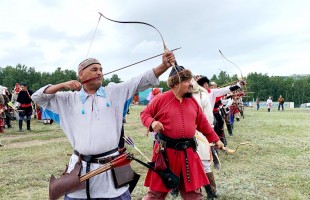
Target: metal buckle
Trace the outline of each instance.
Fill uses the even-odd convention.
[[[159,149],[162,151],[164,151],[166,147],[166,142],[162,140],[160,140],[159,143]]]

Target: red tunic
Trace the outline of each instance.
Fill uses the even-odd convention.
[[[212,128],[201,108],[193,97],[191,98],[183,98],[182,102],[175,98],[171,90],[162,94],[149,103],[145,109],[140,113],[141,120],[144,126],[149,127],[153,120],[153,116],[157,115],[155,120],[160,122],[163,124],[164,128],[163,134],[171,138],[177,139],[184,138],[193,138],[196,132],[196,129],[206,136],[209,142],[214,142],[220,140]],[[200,159],[197,153],[191,148],[186,149],[187,155],[188,155],[189,167],[190,182],[187,181],[186,177],[185,156],[183,151],[167,148],[166,152],[171,170],[177,175],[182,177],[182,181],[181,185],[185,188],[185,191],[192,191],[197,189],[204,185],[209,184],[209,182],[206,176]],[[170,192],[164,185],[161,179],[156,173],[149,170],[146,177],[144,185],[154,191],[165,192]],[[156,144],[153,153],[152,161],[156,160],[158,154],[154,151],[158,148]]]

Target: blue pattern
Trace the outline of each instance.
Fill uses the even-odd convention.
[[[58,124],[60,124],[60,121],[59,114],[57,114],[51,111],[52,110],[45,109],[46,114]]]
[[[83,104],[84,104],[86,100],[89,95],[85,92],[84,88],[82,88],[79,94],[80,95],[80,99],[82,103]],[[104,98],[106,98],[106,93],[103,87],[101,87],[96,91],[95,95],[100,96]]]

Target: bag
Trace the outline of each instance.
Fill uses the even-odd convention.
[[[66,173],[66,169],[64,172],[61,177],[57,179],[52,175],[50,179],[49,190],[49,199],[52,200],[56,200],[65,195],[66,194],[73,192],[78,190],[85,189],[85,182],[80,182],[79,176],[82,165],[78,162],[77,161],[74,168],[70,173]]]
[[[180,178],[172,172],[170,168],[166,168],[165,170],[155,170],[155,172],[159,175],[162,180],[164,184],[167,189],[172,189],[177,188],[180,182]]]
[[[129,189],[130,193],[132,192],[136,185],[140,177],[140,175],[134,172],[131,167],[130,164],[129,164],[111,169],[114,182],[115,188],[120,188],[125,186],[128,184],[130,185]]]

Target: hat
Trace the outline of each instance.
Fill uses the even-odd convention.
[[[167,83],[168,87],[171,88],[175,85],[179,83],[181,80],[181,82],[192,78],[192,74],[190,70],[186,69],[182,66],[175,66],[177,67],[173,67],[169,75],[169,77]],[[180,75],[180,80],[179,78]],[[179,77],[178,75],[179,73]]]
[[[162,91],[158,88],[154,88],[152,91],[152,93],[154,96],[160,93]]]
[[[79,72],[85,69],[91,65],[94,64],[100,64],[101,66],[101,63],[99,62],[100,61],[94,58],[87,58],[78,65],[78,72]]]
[[[27,87],[27,83],[22,83],[21,86],[23,86]]]
[[[173,76],[177,74],[177,72],[179,72],[185,69],[183,66],[174,66],[176,67],[172,67],[172,69],[169,75],[169,77]]]
[[[218,85],[214,82],[211,82],[210,85],[212,86],[216,86]]]
[[[210,84],[210,80],[205,76],[202,76],[201,78],[197,80],[197,83],[201,86],[203,86],[204,83],[208,83],[208,86]]]

